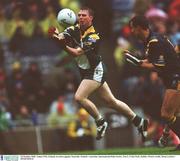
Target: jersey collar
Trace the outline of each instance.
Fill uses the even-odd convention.
[[[81,39],[85,37],[89,34],[91,33],[95,33],[95,30],[93,26],[92,25],[88,28],[87,29],[84,33],[85,34],[81,35]]]

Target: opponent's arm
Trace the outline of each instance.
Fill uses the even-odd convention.
[[[148,59],[141,60],[135,57],[133,54],[126,50],[125,52],[124,50],[125,58],[126,56],[126,61],[132,64],[133,65],[141,67],[148,69],[155,69],[155,67],[152,62],[151,64],[148,60]]]
[[[128,62],[133,65],[138,66],[140,66],[142,63],[142,61],[134,56],[133,54],[126,50],[125,52],[124,50],[125,57],[127,62]]]
[[[152,64],[154,63],[151,63],[147,60],[149,59],[145,59],[140,61],[142,61],[142,62],[140,66],[141,67],[152,70],[157,68]]]

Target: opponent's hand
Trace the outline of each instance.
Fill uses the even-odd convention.
[[[136,66],[140,66],[142,63],[142,61],[134,56],[132,53],[127,50],[124,51],[124,52],[126,59],[126,61]]]

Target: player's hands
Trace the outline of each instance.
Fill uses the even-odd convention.
[[[48,29],[48,33],[49,37],[53,37],[58,36],[59,32],[57,28],[55,27],[51,27]]]
[[[124,54],[127,62],[128,62],[136,66],[140,66],[142,63],[142,61],[134,56],[130,51],[126,50],[124,50]]]
[[[48,29],[48,33],[49,37],[56,38],[59,40],[65,39],[64,34],[59,32],[59,30],[55,27],[51,27]]]
[[[64,36],[63,33],[59,33],[58,29],[55,27],[50,27],[48,31],[48,33],[49,37],[53,38],[57,40],[58,40],[58,44],[63,48],[65,48],[66,44],[66,41]]]

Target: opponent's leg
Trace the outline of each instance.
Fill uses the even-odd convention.
[[[176,135],[180,138],[180,117],[175,115],[177,110],[180,108],[180,92],[176,90],[171,89],[167,89],[165,93],[165,94],[162,107],[161,110],[161,115],[163,119],[164,119],[170,128],[174,131]]]
[[[170,129],[168,125],[166,124],[163,130],[163,132],[161,136],[158,141],[158,145],[161,147],[166,147],[168,143],[168,138],[170,134]]]

